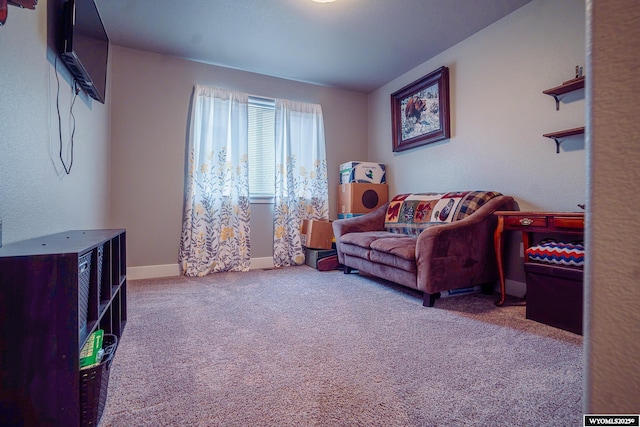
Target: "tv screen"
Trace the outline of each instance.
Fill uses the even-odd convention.
[[[65,25],[64,43],[63,47],[62,58],[74,77],[87,94],[101,103],[105,102],[109,40],[97,7],[93,0],[67,0],[64,5]]]

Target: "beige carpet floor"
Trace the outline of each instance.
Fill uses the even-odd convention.
[[[525,319],[525,302],[511,297],[503,308],[494,306],[495,296],[476,294],[439,299],[434,308],[423,308],[420,294],[378,279],[335,271],[323,273],[305,266],[243,273],[221,273],[202,278],[178,277],[128,282],[128,322],[111,367],[108,401],[100,426],[561,426],[582,425],[582,337]]]

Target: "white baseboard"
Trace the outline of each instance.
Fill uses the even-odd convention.
[[[274,267],[273,258],[271,257],[262,257],[260,258],[251,258],[251,263],[250,268],[251,270],[258,269],[267,269],[272,268]]]
[[[164,265],[160,265],[131,267],[127,267],[127,276],[128,280],[148,279],[155,278],[177,276],[181,275],[180,269],[178,264],[168,264]],[[526,283],[508,279],[504,280],[506,294],[522,298],[526,293]],[[263,257],[259,258],[251,258],[250,270],[261,269],[269,269],[274,267],[273,261],[273,257]],[[499,291],[497,284],[495,290]]]
[[[147,279],[165,277],[177,276],[181,275],[179,264],[168,264],[164,265],[155,265],[149,266],[127,267],[127,279],[132,280]],[[273,268],[273,257],[263,257],[261,258],[252,258],[251,261],[250,269],[264,269]]]
[[[178,264],[168,264],[164,265],[143,266],[135,267],[127,267],[127,279],[130,280],[146,279],[163,277],[178,276],[180,275],[180,269]]]

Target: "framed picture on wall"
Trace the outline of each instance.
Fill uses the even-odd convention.
[[[392,94],[391,99],[393,144],[393,151],[398,152],[442,140],[450,137],[449,79],[448,67],[442,67],[427,75]]]

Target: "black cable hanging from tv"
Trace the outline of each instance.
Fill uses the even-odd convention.
[[[72,120],[72,126],[70,136],[70,161],[67,167],[63,154],[63,147],[62,128],[60,108],[60,83],[57,71],[57,58],[56,56],[55,61],[57,88],[56,104],[57,110],[58,122],[59,144],[59,157],[66,174],[69,175],[73,164],[74,141],[75,129],[75,117],[73,113],[73,108],[79,92],[80,90],[77,80],[74,79],[74,95],[70,107],[70,116]]]

